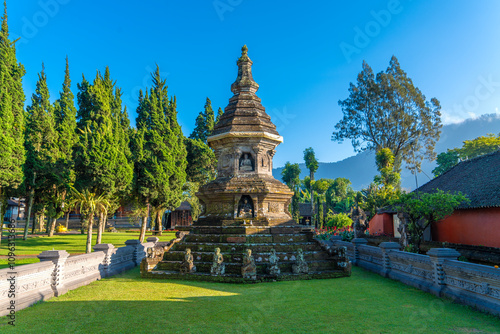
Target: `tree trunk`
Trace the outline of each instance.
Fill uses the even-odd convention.
[[[90,213],[89,216],[88,223],[87,238],[86,249],[86,253],[91,253],[92,234],[93,217],[93,213]]]
[[[42,212],[39,219],[39,230],[41,233],[44,229],[45,211],[45,207],[43,207],[42,210]]]
[[[139,239],[142,244],[144,241],[147,225],[148,217],[147,215],[145,216],[143,216],[142,219],[141,229]]]
[[[101,244],[102,238],[102,229],[104,221],[104,214],[101,212],[99,215],[98,225],[97,232],[96,244]]]
[[[52,218],[52,222],[51,222],[49,231],[48,236],[51,237],[54,235],[54,231],[56,226],[57,218],[53,217],[55,218]]]
[[[156,225],[155,229],[156,231],[156,235],[162,235],[162,218],[161,220],[160,210],[157,210],[156,215]]]
[[[0,187],[0,245],[1,243],[1,238],[3,234],[4,217],[3,208],[3,197],[1,192],[2,190]]]
[[[69,226],[69,218],[70,212],[69,210],[66,214],[65,221],[65,226],[67,230]]]
[[[107,222],[108,217],[107,216],[107,215],[104,215],[102,230],[103,235],[106,230]]]
[[[37,222],[38,217],[36,213],[37,212],[34,212],[33,217],[33,221],[31,234],[34,234],[35,232],[35,230]]]
[[[311,226],[317,227],[315,221],[314,199],[313,185],[314,177],[314,173],[310,172],[310,192],[311,200],[310,198],[311,204]]]
[[[34,188],[36,176],[36,172],[34,172],[33,177],[33,181],[32,186],[30,192],[28,208],[24,233],[23,240],[27,240],[29,225],[33,203],[34,195]]]

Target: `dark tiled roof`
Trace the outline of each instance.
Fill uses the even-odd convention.
[[[499,151],[461,162],[443,174],[437,177],[417,189],[422,192],[430,193],[434,192],[438,189],[445,191],[456,192],[460,191],[470,199],[470,203],[461,206],[458,208],[500,207],[500,149]]]
[[[174,211],[178,211],[191,210],[191,206],[188,201],[183,201],[179,207],[174,210]]]
[[[299,203],[299,212],[300,216],[305,217],[310,217],[311,215],[311,204],[309,203]]]

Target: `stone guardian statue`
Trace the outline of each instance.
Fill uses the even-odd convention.
[[[213,261],[211,268],[211,272],[210,270],[212,276],[219,276],[224,274],[225,272],[225,265],[223,262],[223,256],[220,251],[220,248],[216,247],[214,252]]]

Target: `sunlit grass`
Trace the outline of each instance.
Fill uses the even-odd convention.
[[[500,333],[500,319],[442,299],[358,268],[353,268],[353,277],[323,280],[277,282],[250,285],[142,279],[137,268],[119,276],[102,280],[18,312],[15,329],[0,324],[0,332],[11,333],[146,333],[458,333]],[[2,317],[1,322],[5,324],[7,319]]]

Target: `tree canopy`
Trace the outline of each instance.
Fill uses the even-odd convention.
[[[351,83],[349,89],[349,97],[338,102],[343,112],[343,117],[336,125],[331,140],[341,142],[348,138],[356,151],[372,150],[377,151],[383,148],[388,148],[394,153],[396,170],[400,169],[401,161],[405,161],[410,167],[418,169],[424,158],[431,160],[435,159],[434,147],[440,135],[441,124],[440,103],[435,97],[428,102],[425,97],[401,68],[397,58],[393,56],[387,69],[375,75],[367,63],[363,62],[362,70],[358,75],[356,84]]]

